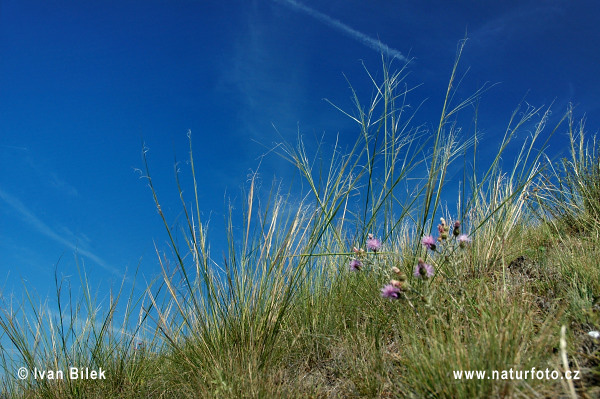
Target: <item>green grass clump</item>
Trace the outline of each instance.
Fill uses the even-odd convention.
[[[175,175],[184,217],[182,230],[173,229],[162,210],[144,151],[146,178],[171,244],[170,253],[157,256],[164,272],[139,298],[130,293],[122,323],[116,323],[120,293],[109,297],[108,310],[102,314],[83,277],[84,294],[79,302],[66,295],[57,279],[58,313],[50,313],[46,304],[37,305],[30,296],[19,306],[6,302],[0,315],[0,326],[11,347],[3,347],[2,396],[20,398],[146,397],[151,398],[267,398],[376,397],[380,398],[575,397],[579,394],[595,395],[600,373],[600,344],[587,333],[600,328],[598,296],[600,289],[599,238],[593,222],[598,220],[597,154],[586,152],[581,129],[579,151],[562,174],[543,154],[554,132],[566,125],[572,131],[572,109],[550,129],[550,109],[525,107],[514,111],[495,157],[483,166],[479,163],[477,129],[472,137],[462,137],[456,115],[477,102],[486,87],[464,100],[455,102],[458,64],[465,43],[461,41],[438,124],[431,130],[412,125],[414,114],[407,114],[409,89],[404,82],[404,69],[394,73],[385,63],[381,79],[368,73],[374,87],[372,100],[365,106],[353,90],[356,112],[345,112],[358,126],[357,142],[346,151],[339,145],[310,154],[301,139],[295,145],[281,144],[279,154],[296,167],[302,179],[301,198],[276,186],[266,195],[259,190],[256,175],[249,181],[240,222],[229,212],[226,253],[212,255],[200,208],[191,139],[189,135],[193,198],[184,198],[177,169]],[[15,370],[20,366],[59,369],[75,364],[107,369],[106,381],[16,379]],[[534,369],[559,373],[577,371],[581,379],[574,381],[539,379],[456,379],[455,371],[522,371]],[[516,134],[524,130],[532,132],[507,172],[500,163]],[[464,173],[460,189],[448,177],[461,161]],[[449,198],[459,198],[454,211],[445,205]],[[428,235],[441,236],[436,242],[421,241]]]
[[[577,125],[573,117],[572,107],[568,112],[569,158],[562,158],[555,168],[550,168],[543,181],[540,185],[540,189],[537,195],[542,198],[543,210],[552,216],[555,227],[562,233],[573,235],[584,235],[593,234],[597,235],[600,230],[600,160],[595,136],[591,143],[585,142],[584,119]]]

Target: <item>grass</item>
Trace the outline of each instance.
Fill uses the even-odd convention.
[[[57,312],[25,290],[25,299],[16,304],[5,297],[0,314],[0,330],[12,345],[2,348],[2,378],[0,397],[23,398],[166,398],[375,397],[380,398],[569,397],[599,395],[600,343],[586,333],[600,328],[599,306],[600,280],[598,158],[595,151],[587,149],[583,125],[576,129],[571,108],[552,126],[549,109],[519,107],[509,119],[504,138],[491,162],[479,164],[478,136],[462,137],[457,115],[477,105],[486,86],[463,101],[455,101],[459,60],[465,44],[460,42],[439,121],[433,130],[414,125],[406,106],[411,89],[404,84],[404,68],[394,73],[385,62],[381,79],[366,72],[373,85],[373,98],[365,106],[354,91],[355,112],[342,111],[356,123],[359,135],[347,152],[342,144],[310,154],[302,141],[278,147],[279,154],[298,169],[304,185],[286,192],[281,185],[261,193],[255,177],[248,183],[242,218],[229,214],[226,253],[214,255],[209,250],[207,229],[202,220],[195,174],[191,199],[184,197],[177,170],[175,176],[186,222],[180,231],[173,228],[161,210],[145,151],[143,157],[149,187],[171,243],[170,254],[157,253],[163,272],[140,297],[120,291],[110,295],[104,314],[89,289],[84,269],[80,272],[83,295],[74,298],[66,282],[56,280]],[[507,379],[455,379],[454,370],[532,370],[576,371],[581,379],[570,382],[543,378]],[[80,380],[17,379],[16,369],[62,370],[74,365],[107,369],[106,380]],[[571,158],[555,164],[544,155],[555,131],[571,132]],[[532,133],[507,172],[501,164],[518,131]],[[431,264],[436,272],[430,279],[413,276],[418,262]],[[455,167],[463,167],[462,186],[453,188],[447,176]],[[426,235],[445,236],[433,250],[425,248],[420,240]],[[363,252],[369,233],[382,241],[380,250]],[[390,283],[393,299],[381,298],[381,289]],[[352,259],[361,261],[360,271],[348,270]],[[455,212],[442,205],[457,197]],[[126,308],[121,322],[116,321],[119,306]],[[189,161],[194,174],[191,134]],[[459,243],[460,234],[466,234],[471,241]]]

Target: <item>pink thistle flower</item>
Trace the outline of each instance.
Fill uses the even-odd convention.
[[[381,289],[381,296],[385,298],[394,299],[399,299],[400,289],[391,284],[388,284]]]
[[[433,251],[435,251],[436,247],[436,240],[431,236],[424,236],[422,240],[422,245],[427,248]]]
[[[433,276],[434,274],[434,269],[432,265],[427,264],[421,259],[420,258],[417,265],[415,268],[414,272],[414,276],[418,278],[427,279]]]
[[[350,262],[350,266],[349,270],[352,271],[360,271],[363,265],[362,262],[356,259],[354,259]]]
[[[376,252],[380,250],[382,245],[380,240],[376,238],[374,238],[372,234],[369,234],[366,244],[367,249]]]
[[[458,236],[457,240],[459,243],[460,248],[464,248],[466,245],[472,241],[473,240],[466,235],[467,234],[463,234]]]

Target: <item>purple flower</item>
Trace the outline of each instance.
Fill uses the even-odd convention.
[[[367,236],[369,237],[366,242],[366,246],[368,250],[370,250],[374,252],[376,252],[380,250],[382,245],[380,240],[376,238],[375,239],[371,233]]]
[[[353,259],[350,263],[350,271],[360,271],[363,265],[362,262],[356,259]]]
[[[473,241],[465,234],[463,234],[459,236],[458,239],[459,242],[463,242],[467,243]]]
[[[391,284],[388,284],[381,289],[381,296],[385,298],[395,299],[399,299],[400,289]]]
[[[463,235],[459,235],[457,239],[461,248],[463,248],[469,243],[473,240],[466,235],[467,234],[461,234]]]
[[[414,276],[418,278],[427,279],[433,276],[434,274],[434,269],[432,265],[427,264],[421,259],[420,258],[417,265],[415,268],[414,272]]]
[[[424,236],[422,240],[422,245],[427,248],[433,251],[435,251],[436,247],[436,242],[433,236]]]

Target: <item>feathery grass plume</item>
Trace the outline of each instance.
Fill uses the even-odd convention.
[[[116,293],[111,291],[108,299],[100,301],[90,291],[89,280],[84,269],[75,258],[82,289],[80,296],[72,292],[70,281],[59,277],[58,263],[55,267],[55,302],[40,299],[24,285],[24,300],[19,304],[12,300],[8,303],[3,296],[0,314],[0,335],[8,339],[10,345],[3,342],[0,366],[3,375],[0,393],[11,398],[32,397],[36,398],[55,397],[75,398],[80,397],[134,397],[138,395],[150,395],[154,387],[147,381],[160,373],[155,354],[163,346],[157,335],[146,323],[151,310],[144,305],[144,294],[136,295],[135,278],[130,291],[124,293],[125,277]],[[106,378],[96,380],[74,379],[69,378],[70,367],[87,368]],[[141,357],[135,350],[135,343],[142,340],[149,350]],[[128,295],[124,308],[118,305],[122,298]],[[25,370],[26,377],[19,371],[19,379],[16,374],[18,370]],[[51,379],[50,370],[56,379]]]
[[[181,233],[185,246],[181,246],[175,238],[177,232],[171,228],[164,214],[160,211],[176,262],[174,271],[168,270],[166,262],[159,258],[163,271],[163,279],[168,295],[168,305],[158,308],[158,323],[165,340],[174,354],[181,372],[175,378],[177,384],[196,384],[192,381],[186,382],[185,376],[191,373],[199,376],[203,385],[244,370],[256,374],[283,355],[283,348],[277,345],[285,316],[304,284],[308,284],[315,275],[312,254],[320,253],[319,244],[328,244],[331,237],[323,231],[330,221],[323,219],[319,208],[305,206],[302,201],[288,208],[287,197],[280,194],[279,189],[273,189],[265,203],[261,202],[255,189],[256,175],[252,176],[245,209],[243,235],[239,241],[234,231],[233,212],[230,208],[227,233],[228,252],[221,262],[213,259],[210,253],[199,206],[199,193],[195,172],[191,133],[188,133],[190,165],[193,187],[192,195],[193,205],[190,210],[184,199],[177,168],[175,176],[186,224]],[[150,187],[158,209],[161,209],[144,154],[144,158]],[[156,297],[150,298],[155,303]]]
[[[537,186],[531,191],[535,197],[531,199],[538,205],[541,211],[540,216],[543,220],[548,221],[554,225],[556,230],[561,233],[580,234],[594,234],[600,230],[600,156],[599,147],[595,135],[588,139],[585,130],[585,119],[580,120],[577,124],[573,115],[573,109],[571,105],[567,113],[569,145],[569,157],[562,158],[557,164],[550,163],[549,168]]]

